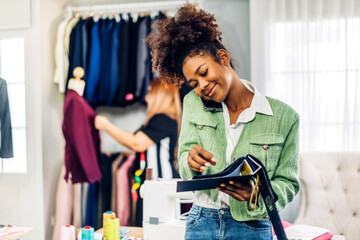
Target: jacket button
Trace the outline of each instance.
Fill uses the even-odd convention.
[[[203,128],[202,124],[201,126],[200,124],[198,127],[199,130],[202,130]]]
[[[267,150],[269,147],[269,145],[266,144],[261,147],[265,150]]]

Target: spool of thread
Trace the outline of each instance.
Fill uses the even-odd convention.
[[[103,213],[103,229],[105,234],[106,230],[106,222],[108,218],[115,218],[116,216],[117,215],[113,212],[111,211],[107,211]]]
[[[106,230],[105,234],[106,240],[120,240],[120,228],[119,219],[117,218],[108,218],[106,222]]]
[[[152,180],[153,178],[153,169],[151,167],[147,167],[146,170],[146,180]]]
[[[85,226],[82,230],[81,239],[84,240],[94,240],[94,228],[93,228],[90,226]]]
[[[61,238],[59,239],[64,240],[75,240],[75,227],[71,225],[66,225],[61,227]]]

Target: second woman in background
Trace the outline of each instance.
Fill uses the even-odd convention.
[[[163,84],[161,80],[157,78],[150,82],[149,91],[145,99],[147,103],[147,118],[144,124],[135,134],[124,130],[111,123],[106,117],[99,115],[95,116],[95,127],[99,130],[103,130],[120,143],[126,147],[136,152],[142,152],[147,151],[147,166],[153,168],[153,177],[167,179],[178,178],[179,175],[174,163],[175,157],[175,152],[180,126],[181,107],[180,102],[179,91],[177,87],[170,84]]]

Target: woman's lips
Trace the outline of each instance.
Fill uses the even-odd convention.
[[[209,97],[213,96],[216,90],[216,85],[218,84],[213,84],[215,85],[211,88],[213,89],[210,89],[208,94],[206,95]]]

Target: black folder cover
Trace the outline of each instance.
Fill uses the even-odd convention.
[[[259,173],[260,188],[260,192],[263,199],[269,216],[274,228],[278,240],[287,240],[287,238],[277,211],[275,203],[278,198],[272,187],[268,176],[264,166],[261,161],[251,155],[246,155],[248,156],[239,158],[233,163],[229,166],[223,171],[219,173],[211,175],[195,175],[192,180],[184,181],[177,181],[177,192],[191,191],[200,190],[211,189],[215,188],[221,184],[227,182],[231,180],[238,181],[248,181],[253,178]],[[253,172],[252,174],[239,176],[240,170],[240,165],[245,159],[251,165]]]

